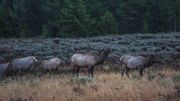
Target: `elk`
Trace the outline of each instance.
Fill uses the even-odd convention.
[[[58,58],[54,57],[56,58],[54,58],[47,60],[43,60],[41,64],[43,69],[44,70],[49,71],[58,70],[58,67],[63,64],[64,64],[62,60]]]
[[[87,54],[89,53],[81,54],[74,54],[71,58],[71,63],[74,68],[73,70],[73,74],[74,76],[76,71],[77,77],[78,77],[80,67],[81,68],[88,68],[88,73],[90,78],[91,77],[93,78],[94,67],[98,65],[103,64],[103,63],[107,57],[110,52],[110,49],[103,49],[102,53],[101,51],[99,55],[97,54]]]
[[[123,77],[124,71],[129,78],[129,71],[132,70],[137,70],[139,71],[139,75],[142,76],[143,76],[143,71],[144,69],[149,67],[153,65],[155,63],[161,63],[160,61],[156,60],[154,55],[150,55],[146,57],[144,56],[137,56],[125,55],[120,58],[121,67],[123,64],[123,71],[122,69],[121,73]]]
[[[27,56],[29,57],[17,58],[12,60],[8,66],[5,72],[7,75],[12,74],[19,71],[28,71],[33,70],[37,62],[37,59],[33,56]]]

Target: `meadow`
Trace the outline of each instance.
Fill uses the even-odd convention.
[[[139,76],[137,71],[130,72],[130,78],[124,76],[122,77],[119,71],[107,70],[103,70],[95,69],[95,77],[92,79],[88,79],[85,71],[81,71],[79,78],[73,77],[70,72],[48,73],[31,73],[19,75],[12,76],[5,78],[1,78],[0,85],[0,101],[180,101],[180,71],[177,69],[172,69],[172,67],[163,67],[160,69],[156,69],[150,68],[146,70],[143,77]]]

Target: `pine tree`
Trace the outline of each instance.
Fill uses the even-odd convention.
[[[41,34],[45,37],[51,37],[52,36],[48,30],[47,26],[45,25],[43,25]]]
[[[44,32],[48,31],[48,35],[52,37],[85,37],[89,36],[102,35],[114,33],[119,33],[123,34],[130,33],[128,34],[135,33],[155,33],[159,32],[180,31],[180,0],[0,0],[0,37],[25,37],[38,36]],[[44,25],[46,26],[44,29]]]
[[[1,1],[0,2],[0,36],[10,37],[11,36],[17,36],[15,33],[15,26],[16,28],[14,21],[15,21],[14,18],[15,17],[13,9],[14,9],[13,4],[13,0],[3,0]]]
[[[89,16],[87,10],[87,6],[86,8],[85,1],[83,0],[66,0],[65,3],[64,7],[61,12],[62,18],[61,20],[62,26],[61,32],[62,36],[67,36],[80,37],[89,36],[87,35],[91,32],[89,32]]]
[[[101,17],[101,21],[99,25],[100,31],[101,29],[102,34],[117,34],[118,32],[117,22],[116,21],[114,17],[110,11],[106,11],[104,15]]]
[[[25,15],[23,15],[25,23],[24,24],[26,27],[27,32],[28,32],[27,36],[38,36],[41,32],[42,26],[45,24],[43,24],[46,20],[44,19],[44,15],[42,5],[44,4],[43,1],[44,0],[26,0],[26,1],[23,6],[24,6],[24,10],[23,14]]]

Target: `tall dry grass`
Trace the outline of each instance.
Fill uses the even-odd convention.
[[[41,76],[37,76],[30,74],[26,75],[22,77],[18,76],[14,77],[10,77],[0,81],[0,101],[57,101],[180,101],[180,94],[179,90],[180,86],[180,71],[177,71],[169,69],[164,69],[161,71],[152,72],[144,74],[146,75],[142,78],[139,77],[138,74],[133,72],[130,78],[125,77],[121,77],[120,73],[116,73],[112,72],[108,73],[95,72],[95,78],[92,80],[81,78],[74,78],[70,75],[61,74],[61,75],[45,74]]]

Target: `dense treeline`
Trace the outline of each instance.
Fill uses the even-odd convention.
[[[167,31],[180,31],[180,0],[0,0],[0,37],[26,37],[37,36],[42,35],[48,37],[84,37],[98,35],[112,34],[116,34],[137,33],[137,32],[144,33],[169,32]]]

